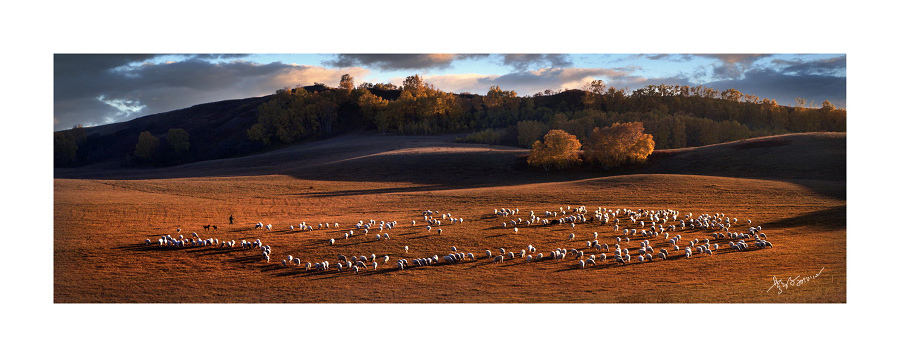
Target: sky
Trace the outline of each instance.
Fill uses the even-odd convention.
[[[667,53],[637,54],[568,53],[495,53],[457,54],[385,52],[381,53],[229,54],[167,54],[55,53],[53,57],[54,130],[68,129],[76,125],[93,126],[125,121],[139,117],[221,100],[246,98],[271,94],[280,88],[311,85],[317,82],[336,87],[343,74],[350,74],[357,85],[364,82],[401,84],[406,77],[418,74],[427,82],[444,91],[484,94],[493,86],[517,92],[519,96],[533,95],[544,90],[579,89],[594,80],[602,80],[609,86],[630,91],[653,84],[704,86],[720,90],[735,88],[743,93],[776,100],[781,105],[795,105],[797,97],[807,99],[807,106],[820,106],[826,99],[837,107],[846,108],[846,53],[710,54]]]

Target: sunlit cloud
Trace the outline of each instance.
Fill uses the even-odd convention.
[[[113,123],[119,121],[123,118],[125,118],[135,114],[139,114],[147,106],[136,100],[120,99],[107,99],[104,95],[100,95],[97,100],[115,109],[115,112],[105,118],[105,123]]]
[[[500,75],[470,74],[451,74],[449,75],[440,75],[424,76],[425,81],[446,92],[453,92],[457,93],[464,92],[483,94],[489,90],[490,86],[485,83],[489,83]]]

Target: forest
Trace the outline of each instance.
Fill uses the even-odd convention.
[[[461,141],[529,147],[551,130],[563,130],[584,142],[595,128],[608,127],[615,123],[642,122],[646,133],[653,135],[657,149],[665,149],[700,146],[756,137],[789,133],[827,131],[837,132],[846,131],[846,110],[837,108],[826,100],[819,109],[807,107],[804,98],[797,98],[798,106],[783,106],[770,99],[764,99],[732,89],[721,91],[703,87],[652,85],[627,93],[623,90],[605,86],[602,81],[596,80],[581,89],[542,92],[529,96],[520,96],[515,92],[493,87],[484,95],[444,92],[427,83],[418,75],[407,77],[400,89],[391,85],[365,83],[354,87],[352,76],[344,75],[337,89],[322,88],[311,91],[301,87],[279,90],[273,99],[259,107],[258,120],[248,131],[248,138],[269,145],[288,144],[363,128],[403,135],[425,135],[451,133],[465,133]]]

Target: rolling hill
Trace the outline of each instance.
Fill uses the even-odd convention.
[[[433,136],[403,136],[368,134],[349,134],[254,155],[206,161],[164,168],[123,168],[115,164],[101,164],[78,168],[57,168],[54,175],[58,178],[130,179],[268,175],[281,174],[310,180],[322,179],[346,181],[413,182],[434,185],[461,186],[485,186],[500,182],[532,182],[555,181],[635,174],[673,174],[792,180],[846,180],[846,133],[804,133],[751,139],[702,147],[655,151],[646,164],[612,171],[580,170],[561,172],[546,172],[525,167],[520,163],[529,150],[511,147],[456,143],[453,135]]]

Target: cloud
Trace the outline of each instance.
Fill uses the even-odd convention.
[[[773,65],[783,73],[797,75],[827,75],[846,76],[846,55],[842,55],[834,57],[810,61],[805,61],[801,59],[783,60],[777,59],[772,61]]]
[[[185,60],[155,64],[153,55],[76,55],[72,56],[55,56],[54,61],[54,130],[68,129],[77,124],[91,126],[132,119],[141,116],[184,108],[198,104],[223,100],[268,95],[283,87],[293,87],[297,85],[312,85],[315,81],[336,87],[342,74],[348,73],[356,78],[362,78],[368,74],[367,70],[353,67],[340,70],[315,66],[284,64],[279,62],[264,64],[235,60],[213,63],[210,56],[187,56]],[[220,61],[228,56],[214,56]]]
[[[703,84],[707,87],[722,90],[734,88],[746,94],[756,95],[761,98],[775,99],[781,105],[794,105],[796,97],[801,97],[820,105],[826,100],[838,107],[846,107],[846,76],[841,76],[810,74],[790,74],[769,68],[767,69],[757,69],[746,72],[742,78],[717,81]]]
[[[504,65],[510,66],[519,72],[531,69],[536,69],[548,67],[570,67],[572,63],[570,55],[562,54],[506,54],[501,56],[500,62]]]
[[[712,58],[718,62],[712,66],[712,74],[714,78],[723,80],[730,79],[737,79],[744,75],[744,73],[752,69],[755,63],[761,59],[773,56],[770,54],[700,54],[694,56]]]
[[[675,62],[684,62],[689,61],[692,57],[691,55],[683,54],[642,54],[635,57],[642,57],[653,60],[665,60]]]
[[[549,89],[553,90],[564,89],[580,89],[585,85],[596,79],[600,79],[607,83],[626,84],[641,80],[637,77],[631,76],[628,72],[614,69],[590,68],[545,68],[540,70],[515,72],[503,75],[465,74],[425,76],[427,82],[444,91],[453,92],[459,92],[464,91],[481,94],[486,94],[490,87],[497,86],[504,90],[514,90],[521,96],[534,94]]]
[[[324,65],[343,68],[356,66],[363,67],[371,67],[383,70],[415,70],[438,69],[449,68],[455,60],[466,59],[485,55],[434,54],[340,54],[335,56],[335,59],[323,62]]]

